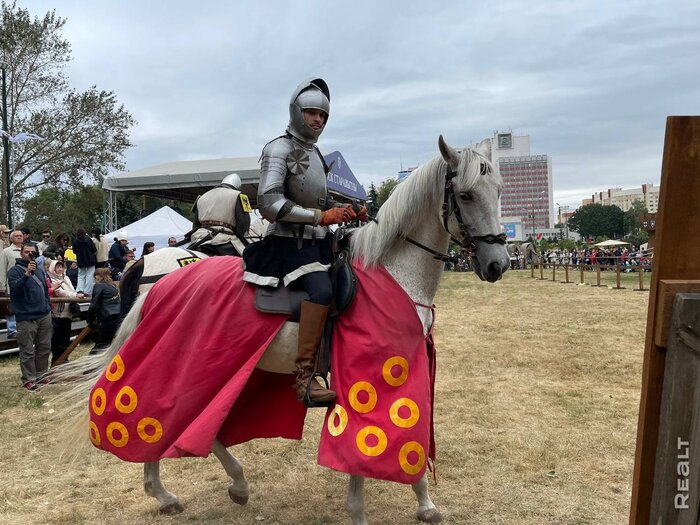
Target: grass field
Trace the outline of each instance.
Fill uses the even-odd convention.
[[[647,302],[647,293],[534,280],[529,272],[509,272],[494,285],[478,281],[472,274],[446,273],[436,299],[438,368],[436,400],[437,485],[431,482],[431,496],[449,524],[578,525],[623,524],[628,518]],[[303,442],[273,440],[248,443],[232,450],[244,463],[251,488],[251,500],[245,508],[234,505],[227,497],[227,477],[215,458],[163,461],[162,481],[186,506],[184,513],[176,517],[158,516],[156,502],[142,492],[142,465],[124,463],[96,450],[77,463],[67,464],[56,459],[58,445],[63,444],[62,422],[52,418],[57,387],[49,387],[38,394],[25,393],[20,387],[17,357],[0,358],[0,434],[4,438],[0,452],[0,524],[169,524],[173,523],[238,524],[260,523],[287,525],[348,523],[344,503],[347,477],[314,464],[323,412],[310,411]],[[415,498],[408,486],[370,480],[366,485],[366,503],[370,524],[414,524]]]

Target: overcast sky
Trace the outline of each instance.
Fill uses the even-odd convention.
[[[288,120],[288,99],[295,86],[307,76],[321,76],[331,88],[331,118],[318,145],[325,154],[339,149],[358,179],[365,185],[396,176],[398,168],[418,165],[437,155],[437,138],[441,132],[449,143],[459,147],[491,136],[494,130],[512,130],[517,135],[531,135],[532,153],[552,156],[554,201],[574,206],[592,193],[612,187],[626,188],[659,182],[666,116],[699,114],[700,76],[696,52],[700,47],[700,4],[699,0],[599,2],[523,1],[461,2],[407,1],[251,1],[221,2],[106,0],[97,1],[19,1],[38,16],[53,8],[68,21],[64,33],[72,45],[73,59],[68,71],[73,87],[113,90],[138,122],[131,134],[135,146],[126,154],[129,171],[169,161],[224,157],[257,156],[266,142],[283,132]]]

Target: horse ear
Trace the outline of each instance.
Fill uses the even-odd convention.
[[[459,165],[459,155],[457,151],[446,143],[442,135],[440,135],[438,142],[439,150],[443,159],[447,162],[450,167],[455,168]]]
[[[483,140],[477,145],[476,150],[482,155],[488,159],[492,161],[491,148],[491,139],[488,138]]]

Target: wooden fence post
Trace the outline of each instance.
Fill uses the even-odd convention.
[[[540,262],[539,265],[540,276],[538,280],[545,280],[544,277],[544,263]]]
[[[621,271],[620,267],[619,262],[619,260],[617,265],[616,263],[616,285],[615,289],[625,289],[625,287],[621,287]]]
[[[551,279],[554,283],[556,280],[556,263],[553,263],[552,266],[552,279]]]
[[[585,264],[581,263],[579,267],[580,269],[580,284],[583,285],[585,284],[585,279],[584,275],[585,269]]]
[[[600,264],[596,263],[595,267],[596,275],[596,284],[590,286],[594,287],[601,287],[601,271]]]
[[[636,291],[645,291],[644,284],[644,267],[641,265],[639,265],[638,268],[639,284],[639,288],[633,289]]]
[[[653,269],[651,279],[642,379],[642,386],[629,521],[631,525],[650,525],[651,505],[654,486],[658,439],[660,434],[665,435],[666,430],[660,427],[660,412],[664,379],[666,348],[657,344],[656,333],[663,330],[664,321],[659,322],[656,311],[665,309],[666,302],[673,299],[673,294],[659,293],[660,281],[665,280],[683,281],[697,279],[700,274],[700,226],[700,150],[700,117],[669,117],[667,121],[654,245]],[[700,488],[696,485],[689,489],[697,493]]]

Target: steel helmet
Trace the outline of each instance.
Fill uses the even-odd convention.
[[[289,109],[290,119],[287,131],[295,137],[304,142],[308,142],[315,143],[324,129],[330,113],[330,92],[327,84],[323,79],[317,78],[316,79],[310,78],[299,84],[292,94],[289,105]],[[306,109],[318,109],[325,112],[326,118],[324,124],[319,130],[315,130],[306,124],[303,117],[303,111]]]
[[[237,173],[231,173],[222,179],[221,185],[230,187],[236,190],[240,190],[241,186],[241,179]]]

